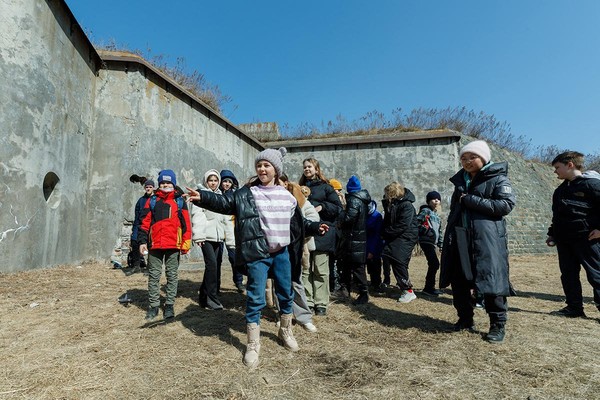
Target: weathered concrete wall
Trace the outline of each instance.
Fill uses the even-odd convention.
[[[82,262],[93,258],[107,260],[118,243],[125,221],[133,219],[133,205],[143,191],[127,179],[133,173],[156,178],[159,169],[168,168],[177,171],[179,184],[192,185],[199,182],[207,169],[228,167],[243,179],[253,173],[254,155],[263,147],[142,60],[115,55],[101,59],[62,0],[0,0],[0,126],[2,130],[0,152],[0,272]],[[46,201],[44,194],[50,193],[51,187],[44,187],[44,176],[53,172],[59,180]]]
[[[378,201],[380,208],[384,186],[395,180],[401,182],[417,196],[416,209],[425,202],[425,193],[436,189],[442,196],[442,217],[447,215],[451,196],[454,189],[448,179],[460,169],[459,150],[469,139],[449,131],[436,132],[377,135],[364,138],[289,141],[265,143],[267,147],[279,147],[283,145],[289,150],[283,167],[291,179],[298,180],[302,173],[302,161],[309,157],[317,158],[327,178],[336,178],[345,185],[351,175],[357,175],[374,200]],[[551,215],[550,205],[552,192],[557,182],[550,167],[529,161],[491,144],[493,161],[509,161],[509,177],[512,181],[517,198],[517,206],[507,219],[509,224],[509,246],[513,253],[536,253],[549,251],[544,242]]]
[[[88,239],[86,205],[90,145],[93,132],[93,108],[96,65],[99,59],[89,56],[89,50],[84,58],[79,52],[87,39],[78,31],[72,31],[68,13],[57,2],[37,0],[0,1],[0,102],[2,109],[0,116],[1,135],[0,140],[0,174],[2,182],[0,186],[0,271],[4,271],[75,262],[84,258],[84,246]],[[42,183],[47,172],[54,172],[60,180],[48,201],[43,196]]]

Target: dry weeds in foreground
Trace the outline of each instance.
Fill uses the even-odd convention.
[[[196,292],[202,273],[198,271],[180,271],[180,296],[176,304],[177,317],[173,323],[145,324],[146,278],[140,274],[127,277],[117,270],[97,264],[40,270],[0,276],[0,305],[2,312],[0,331],[0,398],[19,399],[143,399],[413,399],[586,399],[599,398],[600,388],[600,314],[590,303],[591,290],[585,282],[586,310],[589,318],[572,320],[553,316],[548,313],[563,306],[556,259],[552,256],[512,258],[512,279],[521,296],[511,298],[507,340],[501,345],[487,344],[481,337],[488,327],[485,313],[476,312],[476,323],[482,334],[444,332],[456,321],[450,295],[446,294],[435,300],[421,296],[410,304],[400,304],[390,298],[372,298],[372,303],[358,308],[339,303],[333,304],[327,317],[314,319],[320,333],[311,334],[294,329],[302,351],[293,355],[277,344],[275,323],[263,320],[261,365],[255,372],[248,372],[241,362],[245,341],[242,296],[234,292],[228,272],[223,275],[223,302],[227,309],[220,312],[201,310],[196,303]],[[421,287],[426,269],[424,257],[416,257],[411,264],[411,273],[417,287]],[[116,299],[126,291],[135,299],[129,308],[119,304]]]

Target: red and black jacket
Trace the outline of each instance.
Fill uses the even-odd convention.
[[[141,224],[138,236],[138,240],[140,244],[148,244],[149,248],[154,250],[179,249],[184,253],[188,252],[191,246],[191,223],[187,205],[183,200],[181,209],[180,210],[175,197],[181,197],[181,192],[177,189],[171,192],[165,192],[159,189],[156,193],[156,198],[154,207],[151,206],[152,198],[147,199],[141,214]]]

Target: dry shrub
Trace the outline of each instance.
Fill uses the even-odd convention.
[[[600,314],[591,304],[589,284],[584,291],[588,319],[566,319],[549,314],[564,305],[556,256],[512,257],[511,262],[512,280],[520,295],[509,300],[510,311],[505,344],[493,345],[482,340],[489,326],[484,312],[476,311],[477,334],[447,332],[456,318],[449,292],[434,300],[417,292],[418,299],[408,304],[399,304],[395,299],[400,293],[391,289],[389,296],[373,297],[367,306],[354,307],[342,300],[332,303],[326,317],[314,317],[319,332],[311,335],[296,326],[295,333],[302,350],[290,354],[279,344],[272,310],[267,311],[262,321],[261,365],[254,371],[248,371],[241,362],[245,344],[244,297],[234,290],[229,269],[225,269],[222,280],[222,300],[226,310],[216,312],[200,309],[195,301],[202,272],[182,265],[175,320],[169,324],[159,320],[148,324],[144,319],[147,302],[147,279],[139,273],[128,277],[108,265],[88,264],[0,275],[0,308],[3,314],[0,329],[0,397],[10,399],[112,399],[120,398],[179,399],[393,399],[416,398],[453,399],[521,399],[596,398],[600,390],[599,358]],[[425,258],[418,256],[411,260],[410,271],[417,288],[422,287],[426,270]],[[129,307],[122,306],[117,300],[125,292],[134,300]]]

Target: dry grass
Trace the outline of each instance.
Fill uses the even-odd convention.
[[[402,305],[387,297],[373,298],[371,304],[358,308],[339,303],[331,305],[328,317],[314,319],[320,333],[314,335],[294,329],[302,351],[295,354],[287,352],[276,342],[276,327],[272,321],[263,320],[261,367],[250,373],[241,363],[245,340],[243,313],[244,298],[234,291],[227,271],[223,278],[225,311],[215,312],[200,309],[195,302],[201,272],[187,270],[180,273],[180,295],[176,304],[177,317],[173,323],[145,323],[146,278],[140,274],[127,277],[105,265],[94,264],[47,269],[0,276],[0,307],[2,314],[0,329],[0,398],[21,399],[91,399],[102,398],[201,399],[404,399],[415,398],[448,399],[590,399],[600,397],[600,345],[599,313],[591,304],[589,285],[585,284],[586,310],[590,318],[571,320],[553,316],[548,313],[563,306],[555,256],[512,258],[513,281],[522,296],[511,298],[507,339],[503,345],[487,344],[481,337],[488,327],[486,314],[476,312],[476,322],[481,334],[444,332],[456,321],[450,295],[446,294],[435,301],[422,296],[410,304]],[[411,264],[411,274],[418,288],[422,285],[426,267],[424,257],[416,257]],[[135,299],[129,308],[119,304],[116,299],[126,291]]]

